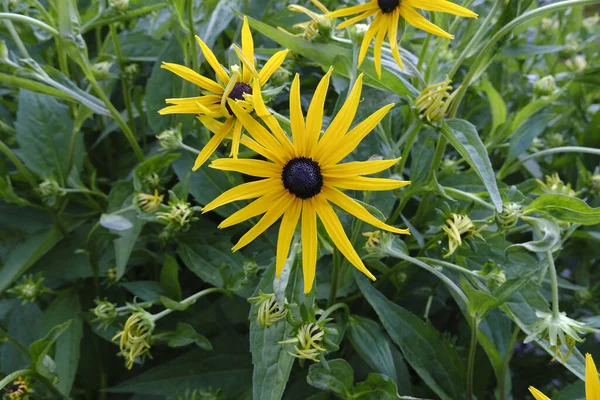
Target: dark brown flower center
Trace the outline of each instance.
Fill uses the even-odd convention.
[[[243,82],[236,82],[228,97],[234,100],[244,100],[244,94],[252,94],[252,87],[249,85]],[[226,101],[226,107],[230,114],[232,111]]]
[[[291,159],[284,167],[282,173],[282,179],[284,187],[291,193],[297,197],[303,199],[308,199],[320,193],[323,183],[323,178],[319,164],[310,158],[302,157]]]
[[[392,12],[400,3],[400,0],[378,0],[377,2],[379,7],[384,14]]]

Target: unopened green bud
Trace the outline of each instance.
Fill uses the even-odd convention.
[[[142,179],[142,183],[146,186],[150,188],[155,189],[159,187],[161,178],[160,177],[157,173],[149,173],[151,174],[146,174]]]
[[[270,327],[273,323],[282,319],[286,316],[288,311],[283,304],[281,307],[277,302],[274,293],[266,294],[259,290],[258,296],[247,299],[250,303],[258,305],[257,316],[257,320],[258,324],[265,327]]]
[[[16,285],[12,288],[7,291],[7,292],[15,295],[22,300],[23,305],[28,302],[35,302],[42,295],[46,293],[52,293],[53,291],[43,285],[44,279],[40,272],[35,275],[29,275],[24,277],[23,283]]]
[[[590,190],[591,192],[596,194],[600,194],[600,174],[594,174],[590,179]]]
[[[542,18],[541,23],[541,29],[545,32],[549,33],[553,33],[557,31],[559,27],[559,23],[557,19],[551,18]]]
[[[541,78],[536,81],[533,86],[534,92],[537,96],[548,96],[554,93],[557,88],[555,80],[552,75],[548,75]]]
[[[552,133],[547,136],[545,141],[546,145],[550,148],[554,148],[563,146],[565,143],[565,139],[563,135],[559,133]]]
[[[39,184],[37,189],[41,196],[45,198],[51,197],[56,196],[61,195],[60,186],[57,181],[52,178],[48,178]]]
[[[575,297],[578,302],[582,304],[584,304],[590,302],[594,299],[593,293],[588,289],[583,289],[581,290],[577,290],[575,293]]]
[[[125,11],[128,9],[129,5],[129,0],[110,0],[110,4],[116,9],[120,11]]]
[[[167,151],[175,151],[181,148],[182,144],[181,125],[176,128],[169,129],[162,132],[158,135],[156,137],[159,141],[161,148]]]
[[[305,323],[299,328],[295,337],[291,339],[279,342],[279,344],[295,343],[296,345],[293,352],[287,352],[292,356],[297,358],[310,360],[314,362],[320,362],[319,358],[322,352],[323,354],[327,350],[323,347],[323,343],[325,334],[323,327],[316,323]]]
[[[600,21],[600,15],[596,13],[596,14],[590,17],[585,18],[582,22],[583,27],[587,30],[590,31],[594,29],[595,28],[597,28]]]
[[[111,324],[117,316],[116,305],[112,303],[105,300],[103,301],[95,298],[96,307],[92,311],[96,318],[96,321],[100,321],[100,325],[105,327]]]
[[[256,262],[252,260],[244,263],[243,268],[245,279],[248,280],[253,278],[257,276],[258,270],[258,266]]]
[[[544,149],[545,145],[544,141],[541,139],[537,137],[535,137],[532,142],[528,149],[529,152],[531,153],[535,153],[543,149]]]
[[[515,203],[505,203],[501,213],[496,213],[495,218],[497,224],[500,229],[505,230],[514,227],[517,223],[519,219],[522,214],[522,208],[519,204]]]
[[[111,282],[116,282],[117,280],[117,269],[113,267],[114,268],[109,268],[106,273],[106,278]]]
[[[587,62],[584,56],[580,55],[576,55],[576,56],[572,58],[567,60],[565,63],[567,67],[570,70],[574,72],[581,72],[586,69],[587,65]]]
[[[168,211],[160,212],[157,213],[157,218],[166,221],[169,228],[177,231],[182,230],[186,230],[189,226],[190,223],[198,220],[198,218],[194,216],[195,211],[201,210],[197,207],[191,207],[191,204],[184,200],[181,200],[170,190],[170,199],[168,203],[169,207]]]
[[[102,61],[104,62],[99,62],[92,65],[91,69],[93,74],[96,79],[102,80],[108,78],[110,69],[113,63],[106,61]]]

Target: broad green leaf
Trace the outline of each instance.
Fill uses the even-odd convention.
[[[386,375],[372,373],[368,375],[366,380],[355,385],[353,399],[362,400],[393,400],[398,399],[398,389],[395,381]]]
[[[173,300],[177,301],[181,301],[181,287],[179,281],[179,267],[176,259],[170,255],[166,254],[164,258],[163,266],[161,270],[160,277],[160,283],[165,292],[166,296]]]
[[[154,156],[145,160],[135,168],[134,175],[134,187],[136,191],[140,191],[144,189],[143,178],[153,173],[160,175],[176,160],[182,155],[179,153],[169,153]]]
[[[21,90],[18,105],[16,128],[16,138],[21,150],[19,154],[28,168],[41,177],[46,178],[52,177],[64,182],[69,174],[69,156],[73,131],[73,122],[70,117],[68,107],[52,97],[35,93],[25,90]],[[83,164],[84,154],[82,135],[78,135],[73,148],[73,155],[74,165],[80,171]]]
[[[481,87],[486,94],[488,98],[490,106],[490,110],[492,115],[492,126],[491,131],[492,133],[501,125],[506,122],[507,116],[507,108],[506,104],[504,100],[500,94],[493,86],[489,80],[487,76],[483,76]]]
[[[466,391],[464,384],[466,380],[464,366],[455,349],[448,343],[440,339],[440,334],[430,325],[424,322],[415,315],[389,300],[372,286],[371,282],[358,271],[354,270],[355,278],[362,293],[376,312],[384,327],[392,339],[400,348],[406,360],[413,368],[425,383],[440,397],[444,400],[455,400],[464,399]]]
[[[486,149],[478,134],[476,129],[472,124],[467,121],[458,119],[451,119],[446,121],[442,127],[441,131],[446,138],[474,170],[483,182],[497,211],[502,212],[502,202],[493,169]]]
[[[9,313],[8,318],[4,318],[9,335],[26,348],[40,338],[40,332],[45,332],[43,329],[43,319],[44,315],[36,303],[27,303],[23,305],[19,299],[11,299],[6,301],[5,305],[9,307]],[[1,354],[1,367],[3,371],[13,371],[24,368],[30,364],[31,359],[13,346],[8,346],[4,345]]]
[[[46,378],[53,378],[54,372],[49,369],[45,357],[47,357],[52,347],[59,337],[63,333],[69,328],[73,320],[72,319],[52,328],[45,337],[36,341],[30,345],[28,350],[32,360],[31,368]]]
[[[592,208],[584,201],[578,198],[557,194],[543,194],[536,199],[524,209],[524,214],[540,213],[558,220],[562,222],[574,223],[584,225],[594,225],[600,223],[600,208]]]
[[[352,60],[352,49],[344,47],[341,45],[329,43],[319,43],[296,37],[249,17],[248,18],[249,24],[254,29],[292,51],[316,62],[326,69],[335,64],[335,73],[349,77],[350,72],[347,64]],[[407,95],[411,94],[416,96],[418,92],[410,83],[399,75],[391,72],[386,68],[382,68],[382,75],[381,79],[378,78],[372,61],[366,59],[359,70],[365,73],[365,84],[383,89],[401,95]],[[348,63],[336,62],[339,58],[346,59]]]
[[[349,321],[347,330],[348,338],[357,352],[374,371],[379,372],[395,380],[397,375],[391,350],[389,340],[383,332],[380,325],[369,319],[357,316],[352,316]]]
[[[168,344],[171,347],[180,347],[188,345],[194,343],[203,349],[208,351],[212,350],[212,346],[207,338],[202,335],[198,334],[192,325],[182,322],[178,322],[176,327],[176,331],[174,332],[172,337],[169,339]]]
[[[417,184],[424,183],[429,173],[430,167],[433,160],[435,141],[433,135],[434,132],[432,128],[426,127],[421,133],[421,140],[417,140],[413,145],[410,152],[411,163],[410,166],[410,174],[411,184]]]
[[[557,94],[550,96],[546,97],[535,100],[529,103],[524,107],[517,113],[512,121],[510,132],[514,132],[524,121],[528,119],[532,116],[537,113],[545,107],[555,102],[559,95]]]
[[[334,393],[343,399],[349,399],[353,398],[353,393],[354,373],[352,368],[348,362],[342,359],[337,359],[328,361],[327,365],[316,363],[310,366],[307,377],[307,381],[310,385],[322,390]]]
[[[469,314],[473,317],[481,318],[485,316],[485,314],[497,305],[497,299],[492,295],[481,290],[475,289],[462,275],[460,278],[460,286],[469,299]]]
[[[130,292],[136,297],[144,301],[154,301],[159,300],[162,295],[164,294],[162,286],[156,281],[136,281],[132,282],[121,282],[120,285]]]
[[[557,53],[567,48],[567,46],[547,45],[537,45],[525,43],[519,43],[518,45],[508,46],[501,52],[500,56],[513,57],[528,57],[534,55],[539,55],[546,54]]]
[[[507,251],[513,250],[519,247],[523,247],[532,252],[544,252],[553,249],[560,241],[560,228],[556,222],[542,218],[522,217],[523,221],[527,222],[540,237],[541,235],[541,239],[512,245],[507,248]]]
[[[528,284],[531,278],[537,274],[538,274],[539,270],[537,267],[524,275],[517,278],[512,279],[508,280],[503,284],[497,288],[492,291],[493,296],[497,299],[497,306],[501,305],[512,298],[512,297]]]
[[[513,161],[518,158],[518,156],[527,150],[535,138],[539,136],[548,126],[549,122],[556,116],[550,113],[541,112],[526,120],[515,130],[511,136],[510,144],[505,164],[509,164]]]
[[[120,215],[128,220],[129,220],[132,225],[130,229],[120,231],[112,229],[109,231],[119,237],[113,240],[116,261],[117,275],[117,280],[121,279],[125,273],[130,256],[133,249],[145,223],[145,221],[137,217],[137,211],[129,211]]]

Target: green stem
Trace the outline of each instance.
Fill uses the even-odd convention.
[[[108,197],[105,193],[97,191],[93,191],[88,189],[81,189],[61,188],[60,191],[66,193],[83,193],[92,195],[104,198],[106,199]]]
[[[442,187],[448,194],[453,195],[457,197],[465,199],[470,200],[491,210],[495,212],[495,206],[491,205],[473,194],[449,187]]]
[[[558,283],[557,278],[557,274],[554,261],[551,250],[546,250],[546,256],[548,263],[550,279],[552,294],[552,308],[553,318],[557,319],[560,317],[559,302]]]
[[[347,317],[348,316],[350,315],[350,311],[348,305],[344,303],[337,303],[331,306],[320,315],[318,320],[317,323],[318,323],[324,320],[335,311],[343,307],[346,312]]]
[[[183,143],[181,143],[180,147],[183,149],[188,151],[197,155],[198,153],[199,155],[200,151],[194,148]]]
[[[339,277],[341,268],[341,259],[339,250],[336,247],[333,251],[332,274],[332,279],[330,287],[329,297],[327,303],[329,308],[334,303],[337,296],[337,291],[339,283]]]
[[[0,390],[4,389],[7,385],[11,383],[19,377],[33,375],[33,371],[29,369],[21,369],[23,370],[18,370],[9,374],[3,378],[0,382]]]
[[[0,19],[4,19],[9,20],[22,22],[37,26],[47,31],[53,35],[58,37],[59,32],[55,29],[49,25],[43,22],[25,15],[20,14],[8,13],[0,13]]]
[[[192,68],[195,72],[199,70],[198,59],[198,55],[196,42],[195,37],[193,17],[193,8],[194,0],[190,0],[187,2],[188,8],[187,12],[188,16],[188,20],[190,39],[190,44],[192,56]]]
[[[417,257],[417,259],[428,262],[434,265],[437,264],[443,267],[446,267],[455,270],[464,274],[483,279],[483,277],[476,271],[471,270],[467,269],[455,264],[441,260],[434,259],[426,257]]]
[[[23,42],[14,27],[11,21],[9,20],[5,20],[4,22],[13,40],[19,49],[19,50],[24,58],[30,58],[30,55],[27,50]]]
[[[467,370],[467,400],[472,400],[473,396],[473,382],[474,372],[475,356],[477,345],[477,338],[479,321],[478,317],[474,316],[472,323],[472,328],[470,345],[469,350]]]
[[[500,395],[499,393],[500,400],[506,400],[506,379],[509,368],[510,361],[512,357],[514,348],[519,334],[521,330],[520,330],[519,326],[515,324],[510,340],[508,344],[507,349],[502,368],[499,380],[500,390]]]
[[[85,25],[82,30],[82,34],[87,32],[96,27],[114,23],[130,19],[133,19],[142,15],[147,14],[165,7],[169,4],[166,2],[160,2],[160,3],[138,8],[124,14],[120,14],[109,18],[103,19],[99,19],[95,20],[88,25]]]
[[[136,129],[129,85],[129,80],[126,75],[125,68],[125,62],[123,57],[116,27],[114,23],[109,25],[110,32],[120,70],[121,79],[121,86],[123,94],[123,98],[127,112],[129,125],[133,135],[137,138]]]
[[[0,140],[0,151],[5,154],[6,157],[11,160],[16,167],[23,176],[30,184],[33,188],[37,187],[36,179],[29,171],[20,160],[5,143]]]
[[[193,304],[196,300],[208,294],[216,292],[221,292],[226,293],[225,289],[217,288],[209,288],[196,293],[181,301],[180,304],[183,305]],[[156,314],[153,314],[151,317],[154,322],[175,311],[171,309],[166,309]]]
[[[427,35],[423,43],[423,47],[422,48],[419,56],[417,65],[417,69],[422,70],[422,64],[423,66],[425,56],[426,56],[429,45],[430,40],[432,35],[428,32]]]

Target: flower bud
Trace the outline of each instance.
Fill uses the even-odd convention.
[[[151,174],[146,174],[142,179],[142,183],[146,186],[150,188],[155,189],[159,187],[161,178],[160,177],[157,173],[149,173]]]
[[[110,4],[116,9],[119,11],[125,11],[128,9],[129,5],[129,0],[110,0]]]
[[[156,137],[159,141],[161,148],[167,151],[175,151],[181,148],[182,144],[181,125],[177,126],[179,127],[166,130],[162,132],[158,135]]]
[[[26,377],[24,378],[20,376],[18,378],[5,386],[4,389],[5,394],[3,398],[5,399],[14,400],[21,399],[26,400],[30,398],[28,394],[29,393],[34,391],[29,388],[29,379]]]
[[[541,189],[544,193],[559,194],[565,195],[573,197],[576,195],[576,192],[572,189],[570,184],[565,184],[561,179],[558,173],[554,172],[552,175],[544,177],[546,179],[545,183],[540,180],[536,179],[537,182]]]
[[[415,105],[418,110],[421,117],[425,117],[429,122],[437,122],[443,119],[451,103],[457,92],[449,93],[452,91],[451,80],[447,77],[443,82],[429,86],[420,93],[416,100]]]
[[[128,318],[122,331],[120,331],[111,339],[114,341],[119,338],[120,355],[125,359],[127,368],[131,369],[135,361],[138,357],[143,358],[150,355],[149,351],[151,347],[151,336],[155,326],[153,318],[151,314],[140,308],[135,308],[135,312]]]
[[[378,247],[380,240],[381,231],[375,231],[373,232],[365,232],[361,234],[368,239],[367,240],[365,244],[366,249],[370,249]]]
[[[44,286],[43,283],[44,279],[40,272],[35,275],[29,275],[24,277],[24,282],[15,286],[7,291],[8,293],[16,295],[20,299],[22,300],[22,304],[29,302],[35,302],[42,295],[46,293],[52,293],[52,290]]]
[[[514,227],[517,223],[519,219],[522,214],[522,208],[519,204],[510,202],[503,204],[502,213],[495,213],[495,219],[497,224],[500,229],[505,230]]]
[[[197,209],[196,207],[191,207],[191,204],[184,200],[178,199],[174,193],[170,191],[169,210],[166,212],[157,212],[157,218],[167,222],[169,228],[179,231],[180,230],[189,228],[189,224],[199,219],[193,215]]]
[[[568,68],[573,72],[581,72],[586,69],[587,65],[587,62],[584,56],[580,55],[576,55],[576,56],[572,58],[567,60],[565,63],[567,67]]]
[[[108,78],[110,74],[109,72],[111,67],[113,63],[108,61],[104,61],[102,62],[98,62],[92,65],[91,68],[93,74],[96,79],[102,80]]]
[[[159,209],[165,195],[159,195],[158,191],[156,188],[153,195],[148,194],[144,193],[138,193],[136,196],[136,204],[143,212],[147,213],[151,213]]]
[[[540,96],[548,96],[554,93],[557,89],[556,83],[554,78],[551,74],[546,76],[539,79],[535,82],[533,87],[535,95]]]
[[[553,33],[557,31],[559,27],[559,22],[557,19],[551,18],[542,18],[541,23],[541,30],[547,33]]]
[[[258,296],[247,299],[250,303],[258,305],[257,316],[257,320],[258,324],[264,327],[268,327],[285,317],[288,311],[286,307],[280,307],[277,302],[274,294],[266,294],[259,290]]]
[[[280,344],[293,343],[297,343],[295,347],[295,353],[287,352],[292,356],[297,358],[310,360],[314,362],[320,362],[319,356],[327,350],[323,347],[324,335],[325,337],[324,329],[316,323],[305,323],[299,328],[295,337],[289,340],[279,342]]]
[[[480,231],[486,228],[486,226],[476,229],[475,225],[468,216],[451,213],[442,229],[448,235],[448,243],[449,251],[442,257],[446,258],[450,257],[461,244],[463,240],[472,237],[477,237],[482,238]]]
[[[92,311],[96,317],[96,321],[100,321],[100,326],[106,327],[112,323],[117,316],[116,305],[112,303],[105,300],[103,301],[95,298],[96,307]]]
[[[591,192],[596,194],[600,194],[600,174],[595,174],[591,176],[589,186],[590,184],[590,190]]]
[[[246,281],[253,278],[257,276],[258,270],[258,266],[256,262],[251,260],[252,261],[248,261],[243,264],[243,270]]]
[[[554,148],[563,146],[565,143],[565,139],[563,135],[559,133],[551,133],[553,134],[549,134],[545,139],[545,142],[548,148]]]

